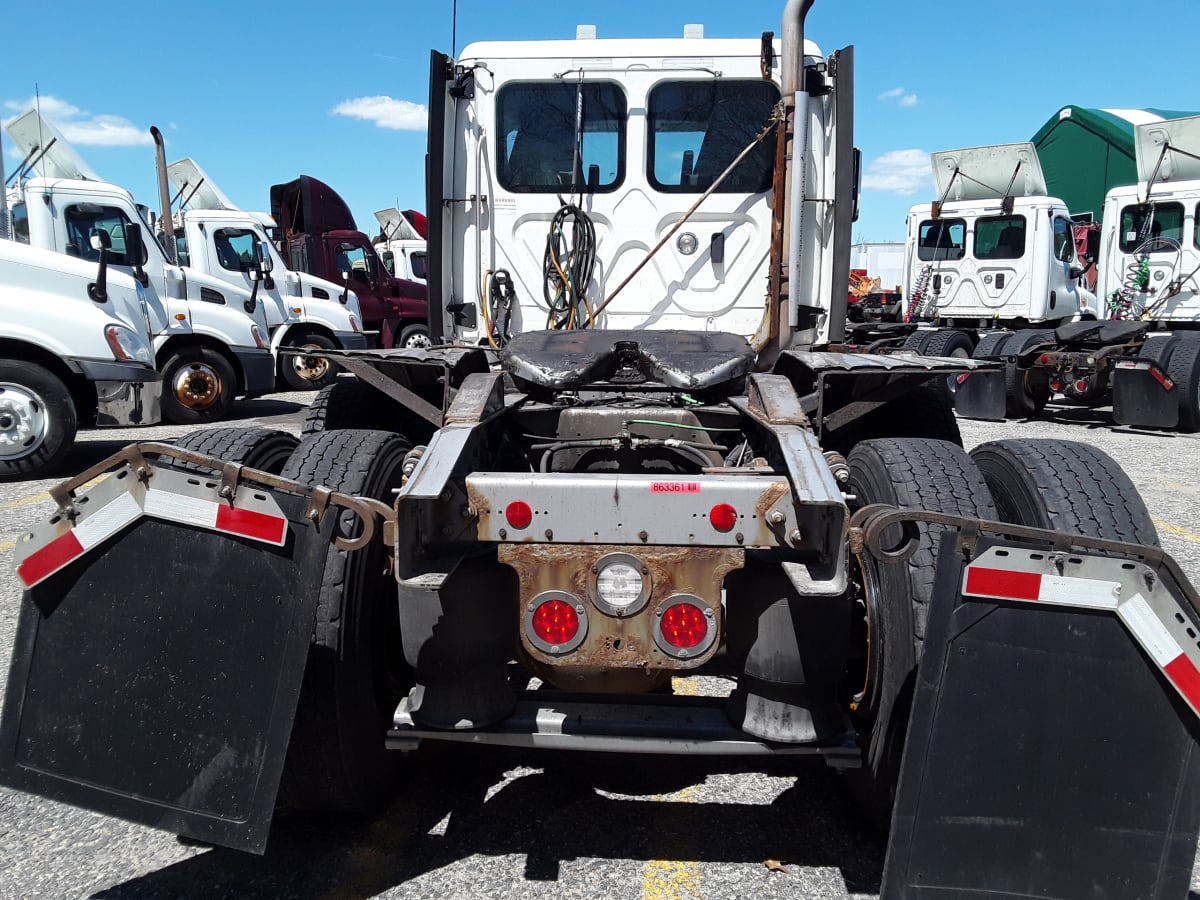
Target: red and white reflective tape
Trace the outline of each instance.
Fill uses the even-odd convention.
[[[102,507],[80,520],[68,530],[26,557],[17,567],[17,575],[27,589],[50,577],[87,551],[101,543],[140,517],[142,511],[135,497],[128,493],[123,493]]]
[[[146,492],[143,508],[146,515],[156,518],[236,535],[279,546],[285,543],[288,530],[288,523],[286,518],[243,507],[232,507],[226,504],[162,490],[151,489]]]
[[[1135,591],[1123,599],[1120,581],[1049,575],[1042,573],[969,565],[966,572],[963,592],[966,596],[1112,611],[1196,713],[1200,716],[1200,668],[1143,595]]]

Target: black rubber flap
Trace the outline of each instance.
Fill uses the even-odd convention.
[[[998,421],[1004,419],[1006,414],[1006,386],[1003,372],[990,372],[976,371],[970,373],[958,386],[954,396],[955,409],[959,415],[968,418]]]
[[[1112,375],[1113,405],[1113,419],[1119,424],[1141,427],[1172,428],[1178,424],[1180,386],[1176,385],[1172,390],[1168,390],[1149,368],[1114,368]],[[1160,378],[1165,376],[1159,369]]]
[[[306,660],[333,516],[319,529],[304,520],[304,499],[275,492],[274,497],[291,524],[285,546],[276,547],[223,534],[145,518],[24,594],[0,729],[0,784],[213,843],[259,853],[264,852]]]
[[[1112,613],[963,601],[959,593],[963,570],[946,533],[918,679],[881,894],[882,898],[1172,898],[1187,898],[1200,824],[1200,768],[1197,764],[1195,717]]]

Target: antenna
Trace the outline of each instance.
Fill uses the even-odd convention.
[[[452,9],[452,49],[451,58],[455,57],[457,53],[456,35],[457,31],[457,0],[453,0]]]

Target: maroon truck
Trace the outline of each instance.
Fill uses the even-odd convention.
[[[430,346],[427,293],[425,285],[390,275],[367,236],[358,230],[348,206],[330,186],[312,177],[303,175],[292,181],[272,186],[270,191],[271,213],[277,223],[279,247],[292,268],[341,284],[345,283],[358,295],[365,329],[384,348],[398,347],[421,348]]]

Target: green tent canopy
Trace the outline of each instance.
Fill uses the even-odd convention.
[[[1074,215],[1091,212],[1097,220],[1101,217],[1104,196],[1111,187],[1137,182],[1134,145],[1134,129],[1137,124],[1198,115],[1197,112],[1154,109],[1100,109],[1066,106],[1047,121],[1032,139],[1044,172],[1049,195],[1062,199]]]

